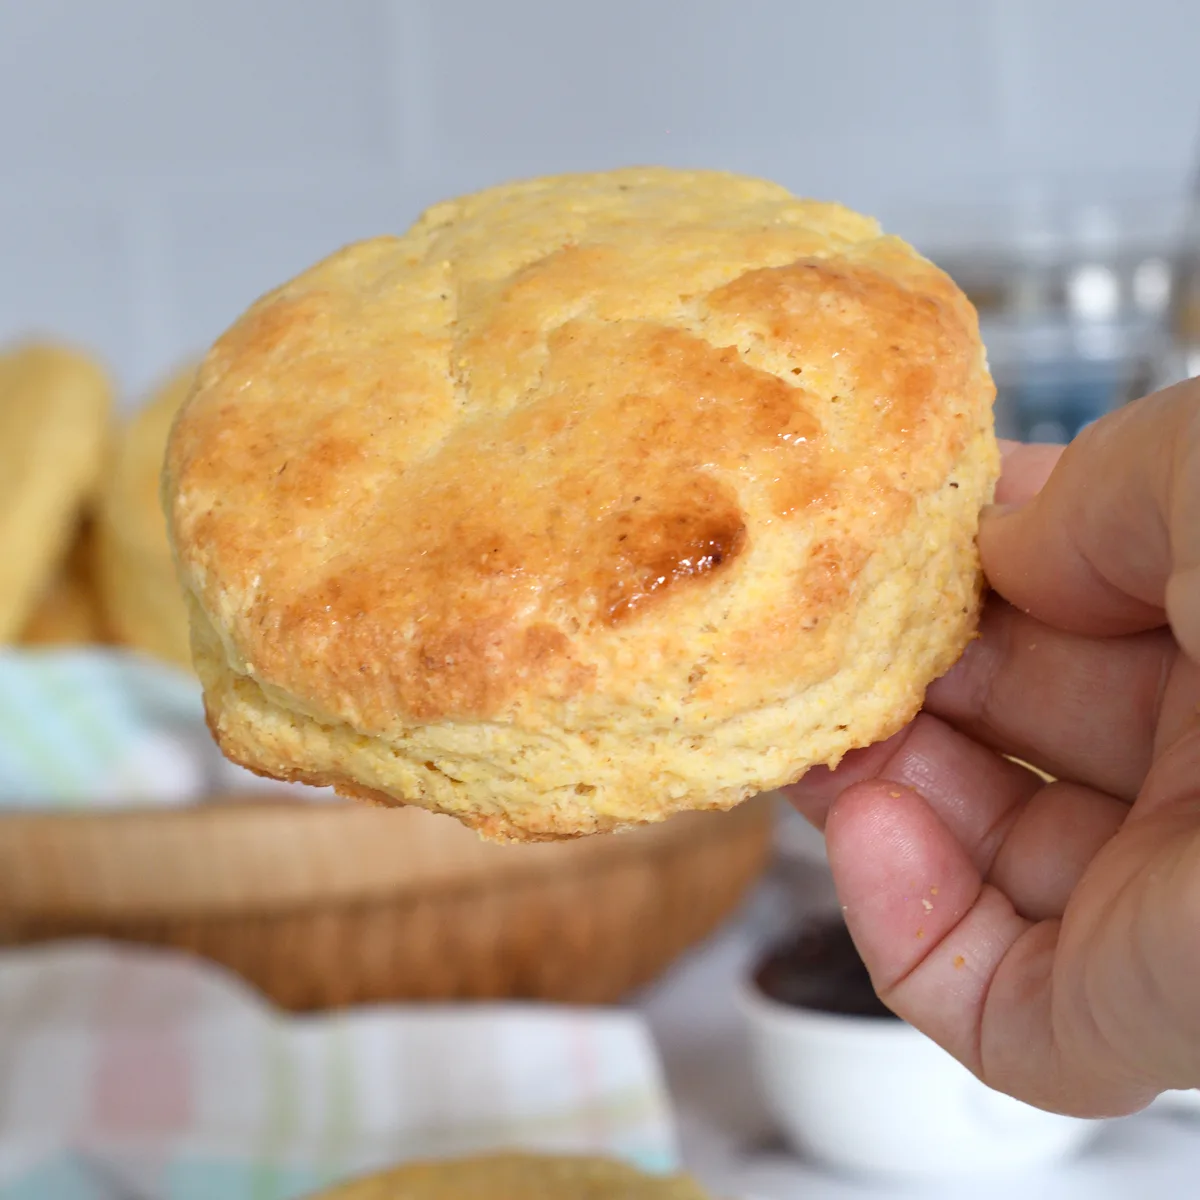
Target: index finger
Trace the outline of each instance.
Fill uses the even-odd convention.
[[[1013,511],[990,514],[981,524],[980,545],[984,568],[993,587],[1016,606],[1055,627],[1100,637],[1151,628],[1166,623],[1167,590],[1174,571],[1200,567],[1200,514],[1199,385],[1189,382],[1129,405],[1089,428],[1066,450],[1041,491],[1030,502]],[[1193,650],[1200,653],[1200,616],[1193,597],[1191,613],[1180,611],[1187,633],[1175,630],[1181,641],[1190,636]]]

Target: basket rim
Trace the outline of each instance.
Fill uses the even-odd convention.
[[[566,872],[606,872],[634,857],[664,855],[716,838],[758,837],[774,811],[769,795],[752,798],[726,813],[693,812],[619,833],[559,842],[505,845],[486,842],[453,819],[416,809],[373,807],[350,802],[295,806],[251,797],[240,803],[208,803],[187,808],[106,812],[0,813],[0,921],[61,920],[76,916],[103,919],[264,914],[481,886],[521,886]]]

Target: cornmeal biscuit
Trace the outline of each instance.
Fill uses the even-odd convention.
[[[58,573],[44,589],[18,639],[21,644],[50,646],[87,645],[106,641],[106,633],[94,584],[94,532],[90,522],[85,520],[81,524],[70,550]]]
[[[64,346],[30,342],[0,354],[0,644],[17,640],[61,566],[77,533],[82,513],[97,483],[103,459],[112,402],[112,387],[102,368],[87,355]]]
[[[163,458],[171,425],[196,376],[194,362],[169,377],[117,437],[100,494],[97,514],[96,575],[106,622],[114,637],[123,643],[190,670],[191,666],[187,611],[173,562],[159,495]]]
[[[193,622],[193,644],[213,733],[229,758],[265,775],[334,786],[346,795],[449,812],[491,838],[548,839],[615,829],[687,809],[726,808],[895,732],[916,714],[928,683],[956,660],[976,626],[981,584],[974,534],[998,472],[990,380],[973,307],[946,275],[869,219],[756,180],[718,173],[635,169],[509,184],[431,208],[407,234],[354,244],[258,301],[212,348],[171,437],[164,499]]]
[[[705,1193],[687,1178],[650,1176],[615,1160],[582,1157],[499,1154],[467,1159],[414,1163],[333,1188],[312,1200],[706,1200]]]

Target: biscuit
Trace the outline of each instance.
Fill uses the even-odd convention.
[[[662,819],[681,809],[726,808],[897,731],[918,712],[927,684],[954,663],[975,629],[982,587],[974,535],[998,472],[990,380],[973,307],[945,274],[866,217],[737,175],[646,168],[524,181],[435,206],[406,234],[351,245],[258,301],[210,350],[170,441],[163,489],[190,615],[210,727],[227,756],[264,775],[334,786],[345,795],[448,812],[493,839],[572,837]]]
[[[85,521],[81,526],[61,568],[45,589],[20,634],[18,641],[25,645],[85,645],[103,642],[106,637],[93,577],[94,533],[90,523]]]
[[[487,1155],[465,1159],[413,1163],[335,1187],[312,1200],[705,1200],[705,1193],[685,1177],[650,1176],[616,1160],[583,1157],[512,1154]]]
[[[187,612],[174,565],[159,496],[162,465],[170,427],[195,378],[196,367],[193,362],[166,380],[142,409],[129,422],[117,437],[97,505],[96,576],[107,627],[118,641],[189,670],[191,665]]]
[[[0,355],[0,645],[18,638],[68,553],[84,508],[92,496],[102,465],[112,404],[112,387],[103,370],[87,355],[62,346],[30,342]]]

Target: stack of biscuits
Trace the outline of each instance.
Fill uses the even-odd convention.
[[[191,666],[187,615],[176,576],[159,497],[159,480],[165,447],[173,419],[189,390],[196,369],[189,364],[167,380],[115,439],[113,452],[99,492],[96,510],[95,580],[107,627],[113,639],[188,670]]]
[[[0,353],[0,645],[61,646],[100,644],[124,645],[186,669],[190,667],[187,619],[178,588],[158,495],[160,467],[171,423],[190,385],[195,369],[188,365],[167,380],[129,422],[116,420],[113,384],[104,369],[88,355],[72,347],[47,341],[30,341]]]
[[[98,632],[95,598],[87,582],[87,515],[93,505],[102,476],[110,431],[113,393],[105,372],[86,355],[62,346],[30,342],[0,356],[0,643],[24,639],[44,642],[93,640]]]

